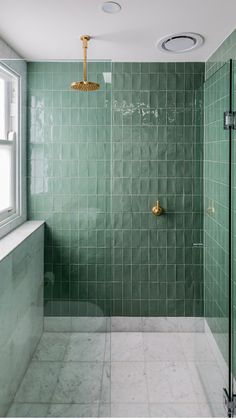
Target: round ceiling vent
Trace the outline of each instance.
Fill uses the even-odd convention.
[[[119,3],[111,1],[105,1],[102,6],[102,10],[106,13],[113,14],[117,13],[121,11],[121,7]]]
[[[195,33],[183,32],[185,33],[180,33],[172,35],[167,36],[159,41],[158,44],[159,49],[166,52],[173,53],[180,53],[187,52],[199,47],[203,44],[204,40],[204,38],[200,35]]]

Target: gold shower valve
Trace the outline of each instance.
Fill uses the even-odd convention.
[[[157,201],[156,204],[157,205],[153,207],[152,210],[153,215],[158,216],[162,215],[164,213],[164,209],[161,207],[160,202],[161,201]]]

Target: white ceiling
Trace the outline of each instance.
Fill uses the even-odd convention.
[[[105,13],[101,10],[102,0],[0,0],[0,35],[27,60],[74,59],[82,58],[81,44],[79,38],[81,34],[88,34],[95,38],[89,44],[88,59],[110,59],[116,61],[205,61],[234,29],[236,25],[236,0],[117,0],[122,7],[122,12],[112,15]],[[155,44],[159,39],[169,34],[188,31],[200,33],[205,39],[205,44],[200,48],[184,54],[170,54],[159,51]]]

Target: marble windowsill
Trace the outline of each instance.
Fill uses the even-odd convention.
[[[5,236],[1,239],[0,240],[0,262],[7,256],[18,246],[28,237],[35,231],[44,224],[44,221],[27,221],[24,223],[19,227],[14,230],[10,233]]]

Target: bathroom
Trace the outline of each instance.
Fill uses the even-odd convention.
[[[0,417],[234,417],[236,413],[235,385],[236,363],[235,334],[236,302],[235,251],[236,223],[235,83],[236,77],[236,4],[234,0],[168,0],[120,0],[116,2],[99,0],[0,0]]]

